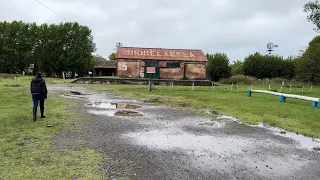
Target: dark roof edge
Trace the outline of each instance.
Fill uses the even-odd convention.
[[[171,50],[186,50],[197,51],[201,51],[204,52],[202,50],[198,49],[182,49],[168,48],[153,48],[147,47],[149,48],[141,47],[130,47],[126,46],[128,47],[118,47],[121,48],[129,48],[144,49],[156,49]]]

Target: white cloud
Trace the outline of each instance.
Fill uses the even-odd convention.
[[[93,31],[94,38],[98,49],[97,53],[106,57],[114,50],[116,42],[120,41],[127,46],[201,49],[208,53],[223,52],[227,53],[231,60],[242,59],[250,53],[257,51],[266,54],[266,44],[271,41],[280,45],[276,52],[282,56],[296,55],[316,34],[313,30],[313,25],[306,20],[306,15],[302,10],[306,0],[226,0],[209,0],[203,1],[193,0],[96,0],[38,0],[71,20],[90,27]],[[48,23],[58,23],[66,20],[32,0],[14,0],[10,1],[0,0],[0,21],[22,20],[27,22]]]

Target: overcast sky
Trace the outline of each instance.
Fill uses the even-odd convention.
[[[305,48],[309,41],[317,34],[313,31],[314,25],[306,21],[306,15],[303,11],[303,6],[308,0],[38,0],[66,18],[60,16],[39,4],[34,0],[0,0],[0,21],[6,21],[21,20],[26,22],[49,23],[57,23],[71,21],[76,21],[91,28],[93,32],[94,40],[98,49],[96,53],[105,57],[115,50],[116,42],[122,42],[124,46],[201,49],[206,53],[226,52],[231,61],[242,60],[250,53],[258,52],[267,53],[266,44],[272,42],[279,45],[275,53],[284,56],[297,55],[299,50]]]

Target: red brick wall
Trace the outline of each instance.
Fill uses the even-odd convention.
[[[175,79],[180,80],[184,78],[184,73],[183,68],[160,68],[160,78],[163,79]]]
[[[181,63],[180,68],[160,68],[160,78],[163,79],[174,79],[181,80],[185,78],[185,79],[196,80],[204,80],[206,77],[205,70],[206,72],[206,63]],[[144,63],[143,61],[129,60],[118,60],[117,69],[117,74],[119,77],[126,78],[143,78],[144,76]],[[164,67],[165,63],[166,62],[162,61],[159,63],[160,67]],[[127,65],[127,70],[123,70],[123,65]]]
[[[206,64],[204,63],[190,63],[186,64],[185,78],[191,80],[205,80],[206,78]]]
[[[119,77],[126,78],[139,78],[140,76],[140,70],[141,66],[139,61],[118,61],[117,68],[117,74]],[[123,70],[123,66],[126,66],[127,68],[127,70]]]

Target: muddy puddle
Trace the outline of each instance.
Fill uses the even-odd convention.
[[[121,117],[139,117],[143,116],[143,115],[136,111],[132,111],[141,108],[141,106],[136,105],[132,104],[120,103],[115,103],[99,102],[96,102],[87,104],[90,108],[91,107],[98,109],[99,110],[89,110],[89,113],[99,115],[103,115],[111,117],[116,117],[114,116]]]
[[[114,103],[100,102],[96,102],[94,103],[90,103],[86,105],[94,107],[96,108],[109,109],[133,109],[133,110],[141,108],[141,106],[131,104],[119,103]]]
[[[241,153],[243,149],[249,148],[254,139],[243,139],[228,137],[220,137],[214,136],[198,135],[186,133],[174,133],[171,131],[161,131],[155,130],[153,131],[149,131],[127,134],[126,136],[134,139],[134,142],[140,145],[147,146],[151,148],[155,148],[165,150],[181,149],[193,151],[195,155],[200,155],[207,151],[211,151],[220,154],[229,155],[237,153]]]
[[[210,110],[204,109],[206,110],[202,110],[202,113],[210,115],[218,115],[220,114],[216,111],[214,110]]]
[[[280,136],[290,138],[294,140],[299,143],[298,144],[297,147],[309,150],[313,150],[318,147],[320,147],[320,137],[319,139],[315,139],[310,137],[308,137],[295,133],[289,132],[283,129],[270,126],[266,124],[262,123],[261,123],[257,125],[250,125],[253,127],[257,127],[267,129],[271,131],[275,134]]]
[[[215,172],[226,173],[232,173],[233,167],[237,167],[241,166],[250,171],[257,171],[262,174],[275,172],[280,175],[287,175],[291,173],[287,170],[289,169],[294,170],[299,168],[305,164],[300,162],[300,163],[290,156],[290,158],[283,156],[272,158],[264,154],[264,151],[256,149],[257,145],[262,146],[268,143],[258,141],[256,138],[246,138],[238,136],[222,136],[198,135],[186,132],[177,133],[177,131],[163,130],[147,130],[145,131],[125,134],[124,137],[131,139],[133,143],[142,146],[144,146],[150,149],[160,151],[173,151],[188,155],[185,160],[181,159],[181,164],[186,164],[186,166],[192,166],[199,169],[215,170]],[[281,146],[281,144],[273,144],[273,146]],[[247,152],[253,155],[251,156],[246,156]],[[256,158],[260,156],[266,156],[263,158]]]

